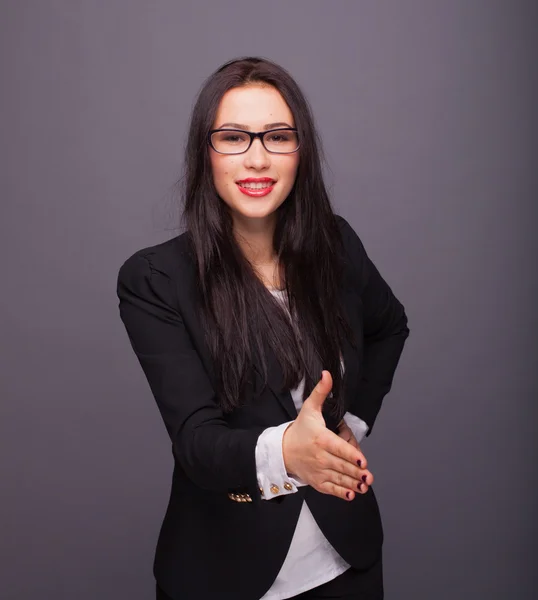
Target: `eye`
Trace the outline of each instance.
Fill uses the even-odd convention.
[[[281,143],[290,141],[290,136],[291,135],[286,132],[281,133],[277,133],[275,132],[268,136],[268,141],[272,142],[273,143]]]
[[[222,141],[224,141],[230,143],[236,143],[242,141],[243,139],[242,137],[236,134],[230,134],[223,136]]]
[[[241,146],[249,143],[249,136],[243,132],[236,130],[221,130],[213,133],[212,138],[213,143],[222,146],[230,147],[233,146]]]

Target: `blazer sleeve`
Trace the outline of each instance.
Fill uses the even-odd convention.
[[[409,335],[408,321],[404,307],[394,294],[369,257],[360,239],[351,226],[343,218],[339,217],[344,242],[352,268],[359,286],[363,317],[363,362],[357,398],[352,401],[349,411],[364,420],[368,426],[367,438],[371,433],[384,398],[391,388],[395,372],[406,340]]]
[[[133,349],[144,372],[159,409],[172,443],[173,455],[191,481],[203,489],[216,492],[245,491],[254,499],[260,496],[257,482],[255,449],[258,437],[264,428],[233,429],[229,427],[217,402],[216,394],[185,326],[177,305],[176,283],[163,269],[152,263],[152,253],[144,254],[137,253],[125,262],[119,272],[117,286],[120,313]]]

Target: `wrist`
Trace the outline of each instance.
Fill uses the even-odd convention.
[[[292,453],[290,450],[290,430],[292,429],[294,422],[292,422],[285,430],[282,437],[282,455],[286,472],[291,476],[293,476],[294,470],[293,468]]]

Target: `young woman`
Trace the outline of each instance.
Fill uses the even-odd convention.
[[[265,59],[245,58],[223,64],[204,84],[193,111],[186,152],[184,221],[186,232],[165,243],[138,251],[121,266],[118,283],[121,318],[154,395],[171,440],[175,465],[170,500],[159,537],[154,565],[158,600],[273,600],[287,598],[382,599],[382,526],[367,461],[357,442],[370,433],[384,397],[389,390],[409,330],[403,307],[367,255],[359,237],[345,220],[333,213],[323,181],[312,116],[306,100],[292,77],[281,67]]]

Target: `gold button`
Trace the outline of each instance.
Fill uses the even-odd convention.
[[[259,487],[260,492],[261,496],[264,496],[264,491],[262,487]]]
[[[289,482],[285,482],[284,484],[284,488],[288,491],[290,491],[294,488],[292,486]]]
[[[274,484],[272,484],[270,488],[270,491],[274,494],[278,494],[279,492],[280,491],[278,486]]]

